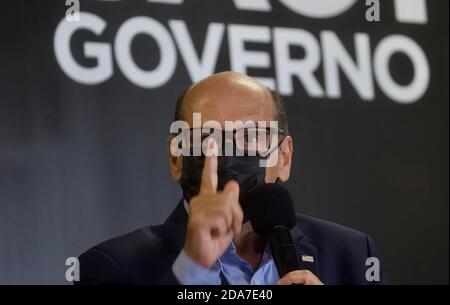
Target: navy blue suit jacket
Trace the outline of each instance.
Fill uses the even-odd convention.
[[[172,265],[180,252],[184,244],[188,216],[181,202],[163,224],[156,226],[148,226],[119,237],[109,240],[91,248],[79,257],[80,267],[80,281],[74,284],[179,284],[172,273]],[[299,214],[297,214],[297,224],[291,232],[300,257],[301,268],[311,270],[324,284],[379,284],[384,282],[384,276],[381,270],[381,282],[367,282],[366,277],[366,271],[371,266],[366,266],[366,258],[371,257],[378,257],[370,237],[362,233],[349,228],[326,221]],[[226,284],[224,276],[221,283]]]

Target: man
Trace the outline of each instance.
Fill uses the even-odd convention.
[[[369,257],[377,257],[372,240],[366,235],[342,226],[303,215],[297,214],[297,226],[292,229],[293,240],[298,251],[301,270],[290,272],[280,279],[268,246],[263,237],[256,234],[246,219],[239,202],[239,195],[249,190],[257,183],[282,183],[289,179],[293,148],[293,139],[288,135],[286,116],[283,105],[276,95],[258,82],[242,74],[231,72],[223,72],[204,79],[187,90],[179,100],[176,107],[175,120],[185,120],[189,126],[193,126],[193,113],[201,113],[202,121],[217,121],[226,130],[226,121],[239,122],[278,122],[280,140],[267,158],[276,157],[274,165],[263,169],[243,170],[259,156],[237,157],[222,157],[219,153],[220,140],[210,137],[203,142],[205,150],[201,158],[174,154],[174,134],[168,140],[170,170],[174,180],[180,183],[183,190],[183,198],[163,225],[146,227],[97,245],[80,256],[81,284],[100,284],[104,283],[141,284],[374,284],[381,283],[384,278],[378,276],[376,268],[369,272],[366,262]],[[244,162],[241,167],[233,168],[233,162]],[[258,174],[263,174],[262,180],[257,178]],[[234,135],[234,144],[239,145]]]

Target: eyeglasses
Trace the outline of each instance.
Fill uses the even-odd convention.
[[[180,149],[186,150],[193,155],[199,155],[206,150],[206,145],[209,138],[214,138],[218,146],[219,155],[232,156],[230,155],[243,156],[253,156],[258,155],[266,158],[272,152],[280,146],[284,138],[284,130],[273,127],[244,127],[231,130],[223,130],[214,128],[200,127],[196,128],[183,129],[174,135],[181,138],[182,141],[178,142]],[[189,147],[180,147],[187,144]]]

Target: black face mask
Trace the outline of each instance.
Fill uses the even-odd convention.
[[[218,177],[218,190],[223,190],[227,182],[234,179],[239,185],[240,189],[239,198],[242,198],[243,195],[257,185],[265,182],[266,167],[261,167],[259,162],[262,158],[255,156],[218,156],[218,167],[217,171]],[[197,195],[200,189],[204,160],[204,156],[184,156],[183,159],[180,183],[183,192],[183,196],[186,201],[190,202],[191,198]],[[248,221],[248,219],[244,209],[244,222]]]

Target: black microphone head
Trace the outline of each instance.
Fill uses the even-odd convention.
[[[296,223],[295,212],[291,196],[286,188],[280,184],[276,183],[269,183],[265,184],[262,184],[255,187],[244,195],[241,201],[241,205],[244,211],[244,215],[246,212],[255,232],[260,235],[264,235],[269,230],[278,225],[283,225],[290,229],[294,227]]]

